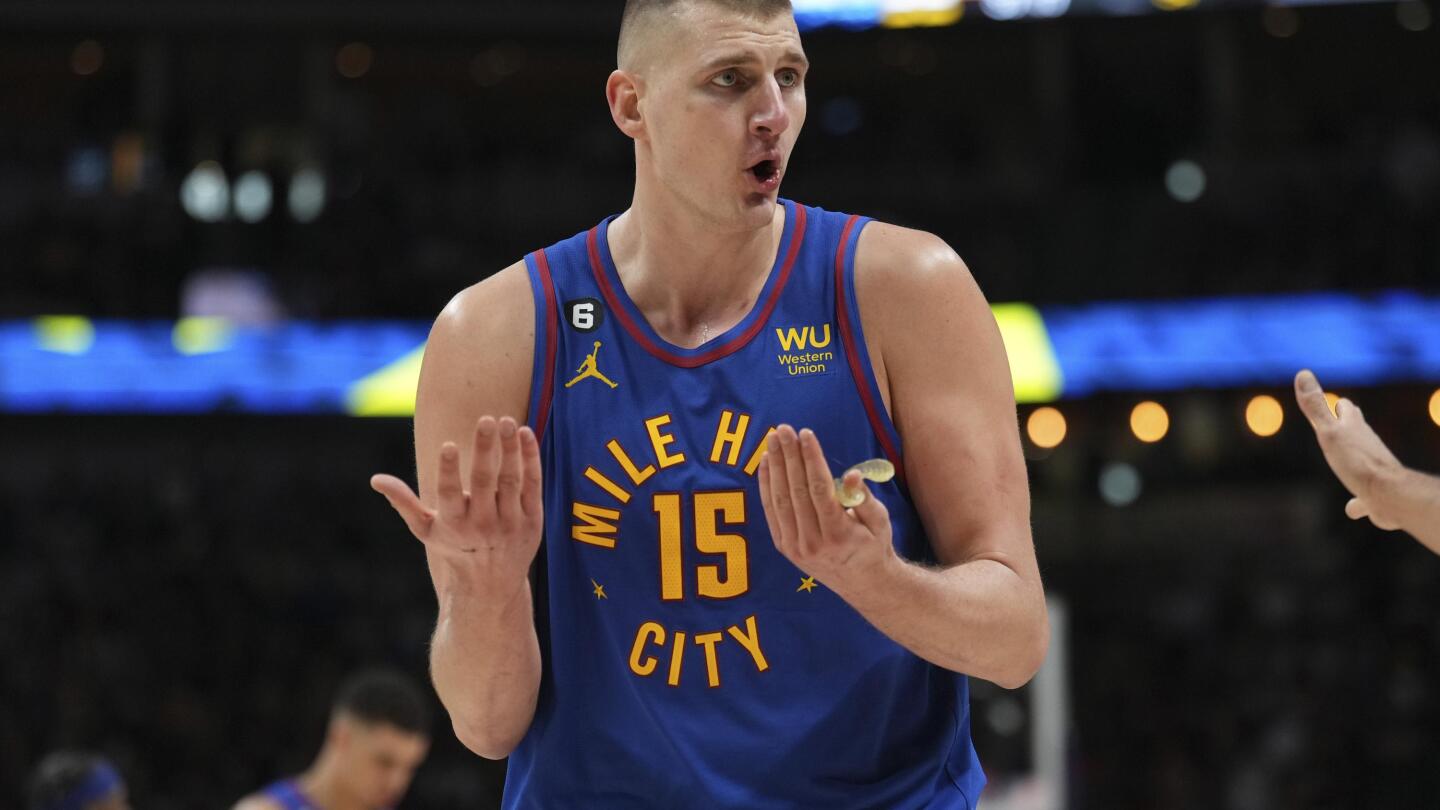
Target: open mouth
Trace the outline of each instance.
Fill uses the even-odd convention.
[[[752,167],[750,170],[757,180],[763,183],[767,183],[776,178],[779,172],[779,168],[775,161],[769,160],[764,160]]]

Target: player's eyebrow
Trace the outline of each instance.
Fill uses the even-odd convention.
[[[754,52],[747,51],[733,51],[723,53],[707,61],[702,68],[706,71],[716,70],[721,68],[755,63],[761,61]],[[797,65],[802,69],[808,69],[809,61],[802,51],[788,48],[781,62],[791,65]]]

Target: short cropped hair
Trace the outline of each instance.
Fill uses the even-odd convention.
[[[29,806],[31,810],[51,810],[72,805],[77,801],[78,794],[103,789],[108,785],[118,786],[118,776],[113,766],[104,758],[93,754],[71,751],[57,751],[45,757],[34,770],[28,788]],[[90,797],[86,795],[85,800],[104,796]]]
[[[793,14],[791,0],[627,0],[623,13],[616,60],[621,66],[625,65],[636,44],[636,40],[645,20],[654,14],[663,12],[668,13],[683,5],[702,3],[768,20],[780,14]]]
[[[347,715],[368,724],[386,724],[407,732],[429,735],[430,709],[425,695],[419,685],[411,678],[397,671],[386,669],[368,669],[356,673],[345,680],[340,687],[332,707],[333,713]]]

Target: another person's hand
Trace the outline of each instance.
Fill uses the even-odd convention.
[[[461,476],[459,447],[448,441],[441,449],[436,489],[437,508],[428,508],[406,483],[391,475],[373,475],[370,486],[386,498],[416,538],[425,545],[430,556],[438,590],[442,587],[436,562],[445,570],[444,586],[458,588],[461,593],[507,602],[527,580],[528,573],[539,547],[543,526],[542,477],[538,440],[532,430],[509,417],[499,420],[487,415],[477,422],[467,490]]]
[[[1371,494],[1382,478],[1399,474],[1405,469],[1367,423],[1360,409],[1347,399],[1341,398],[1336,402],[1335,411],[1331,411],[1324,392],[1314,374],[1303,369],[1295,378],[1295,392],[1300,407],[1314,429],[1327,462],[1346,489],[1354,496],[1346,505],[1346,514],[1353,519],[1368,517],[1374,525],[1389,532],[1401,528],[1399,523],[1381,512]]]

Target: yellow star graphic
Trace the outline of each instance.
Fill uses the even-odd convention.
[[[603,586],[592,579],[591,581],[593,586],[593,592],[597,599],[607,599]]]
[[[803,591],[810,592],[817,586],[814,577],[803,577],[800,585],[797,589],[797,592]]]

